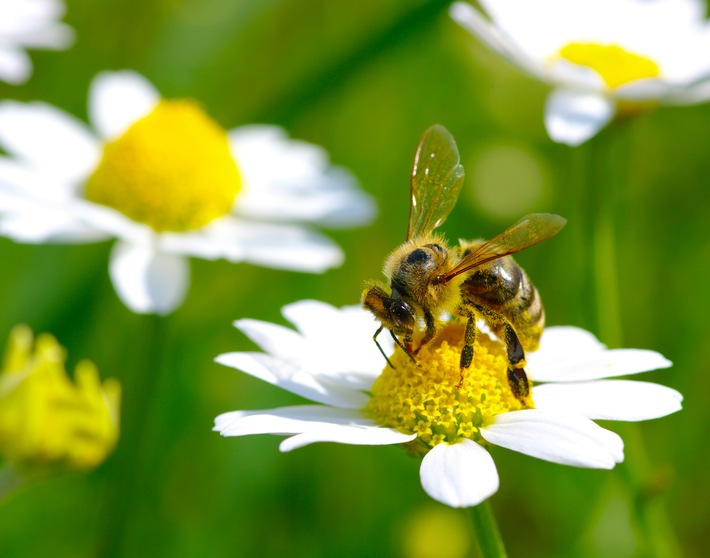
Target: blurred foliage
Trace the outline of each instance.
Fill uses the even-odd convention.
[[[124,385],[124,431],[115,455],[92,474],[60,477],[31,486],[0,506],[0,556],[67,557],[109,555],[106,544],[119,535],[125,556],[407,556],[409,530],[433,504],[420,488],[417,462],[397,447],[362,447],[322,444],[280,455],[276,436],[223,439],[210,431],[214,415],[231,409],[260,409],[301,402],[298,398],[211,361],[218,353],[251,349],[251,343],[229,325],[234,319],[249,317],[284,323],[279,308],[295,300],[314,297],[337,305],[357,303],[364,279],[379,277],[384,255],[403,240],[407,220],[408,178],[414,148],[424,128],[438,121],[456,136],[468,176],[462,199],[443,229],[450,239],[493,236],[530,210],[565,214],[570,223],[558,237],[518,256],[545,299],[549,324],[575,324],[599,333],[590,250],[590,212],[602,183],[613,193],[624,346],[657,349],[674,362],[674,368],[645,376],[680,390],[686,397],[682,413],[640,425],[608,425],[623,436],[640,439],[647,455],[633,455],[613,472],[575,469],[541,462],[509,451],[494,449],[502,486],[492,503],[512,557],[635,556],[645,552],[635,533],[633,506],[646,497],[657,512],[665,514],[685,556],[706,554],[709,485],[702,436],[710,421],[710,407],[695,396],[710,391],[705,339],[710,297],[706,284],[710,271],[710,156],[710,105],[662,109],[608,130],[578,150],[551,143],[541,126],[545,87],[522,76],[467,35],[446,16],[447,2],[435,1],[326,2],[322,0],[69,0],[66,21],[76,29],[78,41],[67,53],[32,51],[35,74],[22,88],[0,84],[0,98],[42,99],[85,119],[88,83],[99,70],[132,68],[146,75],[166,97],[194,97],[226,128],[259,121],[284,125],[293,136],[325,146],[335,163],[350,168],[379,203],[380,215],[373,227],[331,232],[347,253],[345,265],[320,276],[193,259],[193,282],[186,303],[163,323],[129,313],[115,297],[107,273],[109,245],[21,246],[0,238],[0,340],[19,322],[27,323],[37,332],[53,332],[72,358],[85,357]],[[127,464],[122,456],[128,444],[140,444],[140,460]],[[639,491],[631,497],[625,487],[630,476]],[[133,487],[125,493],[116,484],[121,478]],[[606,141],[614,150],[595,149]]]

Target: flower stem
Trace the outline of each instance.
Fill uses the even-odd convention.
[[[625,129],[615,128],[590,140],[589,144],[591,162],[590,169],[591,182],[589,206],[592,210],[591,231],[592,260],[595,294],[597,327],[601,340],[612,347],[620,347],[623,341],[617,263],[615,215],[619,207],[618,193],[627,186],[624,173],[625,163],[620,160],[628,151],[624,135]]]
[[[151,420],[159,384],[165,345],[165,319],[157,316],[136,316],[140,323],[130,329],[135,333],[127,343],[128,360],[120,374],[123,394],[121,437],[115,454],[108,465],[111,469],[110,487],[105,515],[105,531],[99,555],[111,558],[127,555],[131,518],[136,516],[137,509],[149,495],[152,480],[145,477],[145,463],[150,444]]]
[[[24,485],[24,479],[7,463],[0,468],[0,503],[6,500],[20,488]]]
[[[608,128],[591,140],[587,148],[589,156],[587,171],[587,206],[593,211],[588,228],[592,250],[592,273],[594,285],[597,329],[601,340],[612,347],[620,347],[623,343],[623,331],[621,315],[621,302],[617,266],[616,215],[621,212],[620,194],[628,189],[630,152],[632,128],[630,122]],[[651,476],[647,460],[644,441],[637,425],[629,424],[625,426],[625,461],[620,468],[629,496],[640,541],[648,556],[661,557],[678,555],[670,550],[678,546],[671,542],[674,538],[666,512],[659,502],[651,502],[645,492]]]
[[[507,554],[492,510],[489,501],[485,501],[477,506],[470,508],[473,527],[479,547],[480,553],[483,558],[505,558]]]

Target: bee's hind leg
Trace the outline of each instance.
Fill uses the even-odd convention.
[[[466,370],[471,366],[474,354],[474,346],[476,331],[476,315],[471,309],[461,306],[457,312],[462,316],[467,318],[464,336],[464,346],[463,344],[460,360],[460,378],[457,388],[461,389],[463,385]]]
[[[507,375],[509,385],[514,396],[524,405],[526,405],[526,400],[530,393],[530,387],[528,379],[524,369],[525,363],[525,356],[523,348],[515,331],[511,325],[506,322],[504,329],[505,340],[509,365]]]

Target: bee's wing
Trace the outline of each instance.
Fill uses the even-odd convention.
[[[536,244],[554,235],[566,225],[566,219],[555,214],[538,213],[525,216],[504,232],[479,246],[469,254],[453,269],[439,279],[440,282],[446,282],[458,275],[485,263],[520,251]]]
[[[420,235],[426,234],[442,224],[456,203],[464,178],[464,170],[460,163],[459,153],[455,141],[449,132],[442,125],[434,125],[424,133],[418,145],[413,164],[410,185],[410,210],[407,236],[407,240]]]

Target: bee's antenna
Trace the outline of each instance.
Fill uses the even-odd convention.
[[[377,330],[373,336],[373,340],[384,358],[392,369],[396,369],[395,368],[386,354],[377,340],[378,335],[381,333],[384,327],[382,324]],[[396,343],[400,342],[395,338]]]

